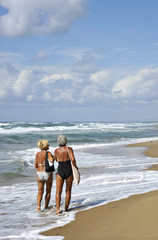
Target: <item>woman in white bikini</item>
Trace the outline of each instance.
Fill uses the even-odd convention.
[[[46,172],[45,169],[45,165],[46,153],[48,153],[48,158],[51,163],[55,162],[54,161],[54,159],[51,153],[46,151],[49,149],[49,144],[47,140],[45,139],[38,141],[38,147],[42,150],[36,154],[35,164],[35,168],[37,168],[37,179],[38,185],[37,204],[37,211],[41,211],[41,203],[44,191],[44,185],[46,182],[46,190],[45,203],[45,207],[47,210],[51,195],[51,190],[53,179],[53,173],[51,172]]]

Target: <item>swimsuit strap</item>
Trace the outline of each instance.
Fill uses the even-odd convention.
[[[69,158],[70,162],[71,160],[68,147],[67,148]]]
[[[41,150],[40,154],[41,153],[42,155],[42,152],[46,151],[46,156],[48,154],[47,150]],[[41,164],[40,163],[37,165],[41,166],[45,166],[45,163]]]
[[[68,159],[64,161],[60,161],[60,159],[57,155],[57,162],[66,162],[70,160],[69,151],[68,153],[69,159]]]

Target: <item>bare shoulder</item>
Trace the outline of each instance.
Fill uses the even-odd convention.
[[[54,154],[56,154],[58,152],[59,148],[57,148],[54,150]]]
[[[52,154],[49,150],[48,152],[49,153],[47,154],[52,156]]]
[[[68,147],[68,150],[71,152],[73,152],[73,149],[70,147]]]
[[[72,150],[72,147],[68,146],[68,149],[71,150]]]
[[[39,158],[39,152],[36,153],[35,161],[38,162]]]
[[[37,152],[36,155],[37,158],[40,152]]]

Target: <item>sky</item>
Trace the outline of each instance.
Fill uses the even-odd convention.
[[[106,122],[131,121],[158,121],[158,0],[55,0],[0,0],[0,121],[57,121],[61,122],[70,121],[102,121]]]

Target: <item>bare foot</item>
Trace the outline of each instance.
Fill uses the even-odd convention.
[[[52,207],[47,207],[49,206],[45,207],[45,209],[50,209]]]
[[[52,207],[48,207],[46,208],[45,206],[44,211],[48,211],[52,209]]]
[[[36,212],[41,212],[41,210],[40,206],[38,206]]]
[[[56,215],[60,214],[62,211],[58,210],[56,211]]]

